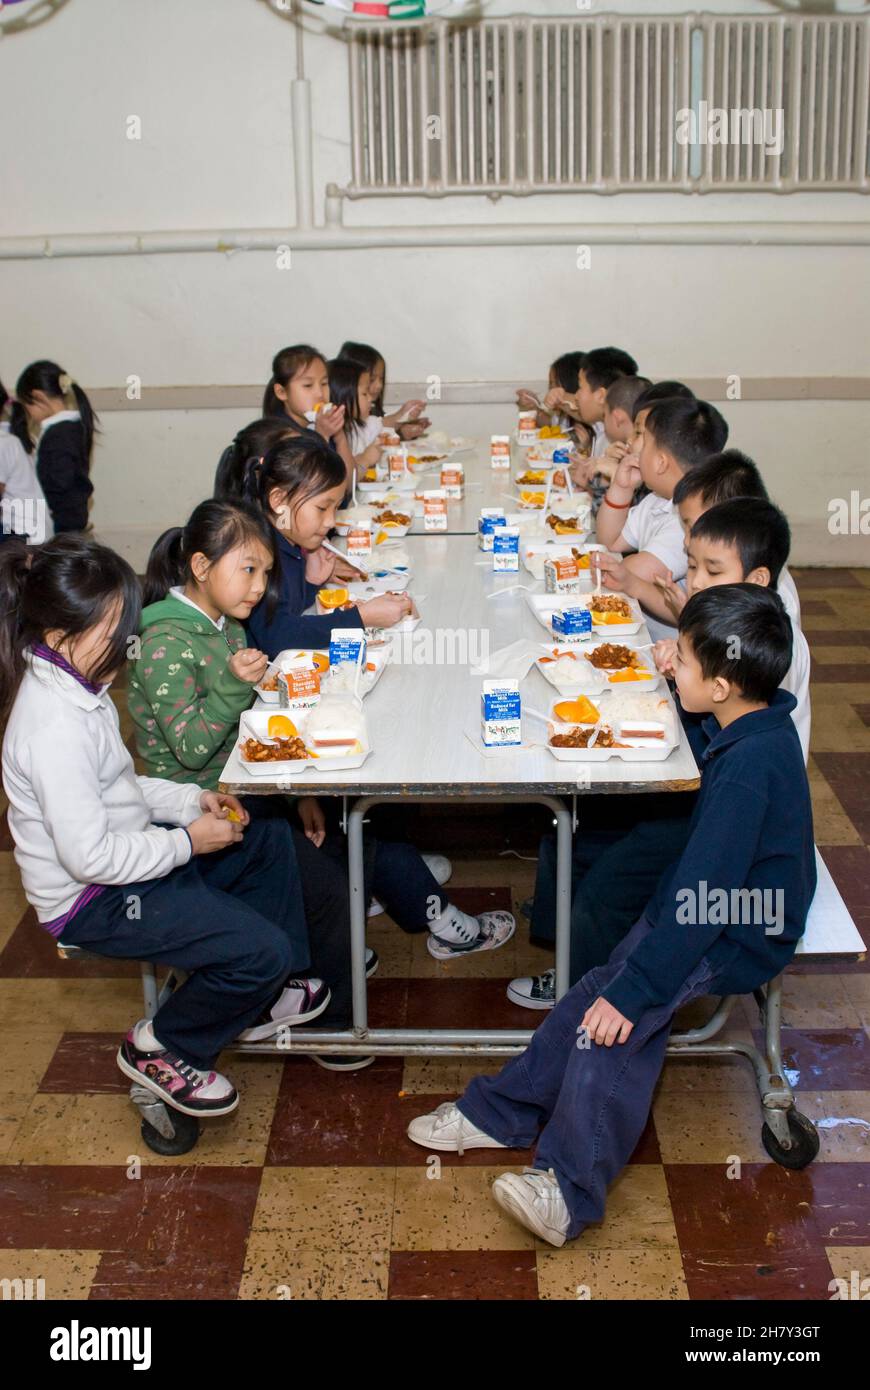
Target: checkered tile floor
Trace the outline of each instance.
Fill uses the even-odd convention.
[[[831,1278],[870,1275],[870,974],[867,962],[794,967],[786,979],[784,1044],[800,1108],[818,1124],[823,1145],[817,1162],[799,1174],[769,1163],[760,1142],[760,1117],[752,1077],[740,1062],[671,1061],[666,1067],[647,1129],[628,1167],[613,1188],[605,1221],[559,1252],[547,1247],[504,1217],[488,1195],[493,1175],[527,1161],[528,1154],[442,1156],[439,1176],[404,1135],[408,1119],[457,1093],[476,1068],[462,1060],[384,1059],[354,1076],[327,1074],[305,1058],[230,1058],[226,1063],[244,1098],[237,1115],[209,1124],[193,1154],[162,1160],[145,1148],[114,1059],[118,1037],[141,1012],[136,968],[108,963],[62,963],[25,908],[3,813],[0,829],[0,1278],[44,1279],[48,1299],[344,1299],[575,1299],[581,1285],[601,1299],[828,1299]],[[814,662],[812,782],[818,843],[866,941],[870,930],[870,570],[816,570],[796,573]],[[493,956],[444,965],[430,959],[421,938],[408,938],[380,917],[369,932],[383,964],[370,984],[371,1020],[381,1024],[529,1027],[536,1017],[507,1003],[505,979],[548,966],[548,954],[529,946],[522,918],[515,941]],[[487,850],[454,862],[462,906],[518,906],[530,891],[534,865]],[[731,1016],[730,1033],[747,1035],[758,1023],[748,1004]],[[728,1177],[727,1159],[741,1159],[741,1177]]]

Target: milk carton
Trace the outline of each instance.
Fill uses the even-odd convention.
[[[498,528],[494,533],[492,538],[493,572],[519,572],[519,541],[520,533],[518,527],[504,526]]]
[[[552,615],[551,624],[553,633],[560,641],[573,644],[591,640],[592,626],[591,614],[587,608],[583,607],[567,608],[555,611]]]
[[[292,663],[279,675],[278,684],[279,706],[292,714],[300,714],[313,708],[320,700],[320,674],[306,658]]]
[[[373,545],[372,530],[372,523],[370,519],[362,519],[354,522],[348,530],[346,535],[347,551],[347,559],[353,564],[360,560],[370,559]]]
[[[504,508],[485,508],[480,511],[478,526],[479,548],[485,552],[490,552],[493,548],[493,535],[495,530],[507,525]]]
[[[390,446],[386,450],[386,458],[390,481],[396,481],[403,479],[407,474],[407,463],[405,446]]]
[[[482,715],[481,736],[484,747],[521,745],[521,699],[518,680],[485,680],[482,684]]]
[[[506,435],[502,436],[494,435],[491,438],[490,459],[492,468],[498,470],[505,470],[509,471],[511,462],[510,437]]]
[[[441,489],[432,489],[423,491],[423,512],[424,528],[426,532],[447,530],[447,500],[446,493]]]
[[[575,594],[580,592],[580,577],[577,563],[573,556],[546,559],[544,563],[543,574],[546,592],[557,594]]]
[[[530,411],[523,411],[519,413],[517,423],[517,439],[521,446],[537,442],[537,413],[534,409]]]
[[[340,628],[331,630],[329,650],[330,667],[334,668],[347,663],[356,664],[359,660],[364,666],[366,657],[366,639],[364,630],[360,628]]]
[[[449,499],[461,499],[464,494],[464,466],[460,463],[444,463],[441,468],[440,481],[441,488]]]

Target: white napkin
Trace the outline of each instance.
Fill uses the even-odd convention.
[[[521,679],[527,675],[537,656],[541,655],[542,645],[526,639],[520,639],[490,654],[478,665],[471,667],[471,675],[482,675],[493,678],[510,678]]]

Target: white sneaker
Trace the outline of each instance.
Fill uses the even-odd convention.
[[[549,1010],[555,1006],[555,969],[550,969],[538,976],[517,978],[511,981],[506,989],[507,997],[514,1003],[526,1008],[538,1010]]]
[[[460,913],[464,921],[451,920],[449,928],[443,935],[431,929],[427,942],[429,953],[438,960],[448,960],[474,952],[497,949],[507,943],[515,932],[516,924],[512,914],[502,910],[481,913],[476,919]]]
[[[376,898],[372,897],[370,900],[367,910],[367,917],[372,918],[383,914],[385,909],[381,903]]]
[[[466,1149],[487,1148],[506,1148],[507,1146],[495,1140],[478,1128],[464,1116],[454,1103],[446,1102],[439,1105],[434,1112],[415,1118],[408,1126],[407,1134],[411,1140],[425,1148],[458,1153],[462,1155]]]
[[[421,857],[438,884],[442,886],[448,882],[452,875],[452,862],[443,855],[432,853],[422,853]]]
[[[553,1170],[526,1168],[521,1175],[506,1173],[495,1179],[492,1186],[492,1194],[498,1205],[521,1224],[545,1241],[559,1248],[565,1244],[570,1216]]]
[[[256,1025],[238,1034],[238,1040],[244,1042],[258,1042],[275,1036],[282,1028],[309,1022],[325,1011],[331,999],[331,992],[322,980],[315,978],[303,979],[288,979],[280,995],[271,1008],[263,1014]]]

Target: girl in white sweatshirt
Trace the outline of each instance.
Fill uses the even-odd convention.
[[[58,940],[103,956],[161,962],[187,972],[187,978],[155,1014],[132,1027],[117,1054],[120,1071],[187,1114],[227,1114],[239,1104],[233,1083],[213,1069],[219,1053],[232,1040],[257,1041],[321,1014],[330,998],[321,980],[294,978],[309,967],[308,940],[289,827],[278,819],[252,822],[237,798],[158,778],[138,777],[123,742],[109,686],[135,651],[141,609],[138,583],[130,566],[110,549],[82,537],[62,534],[30,556],[22,542],[10,539],[0,550],[0,714],[8,714],[2,753],[3,784],[9,801],[8,819],[24,890],[41,926]],[[253,570],[250,580],[252,603],[260,598],[266,575]]]

